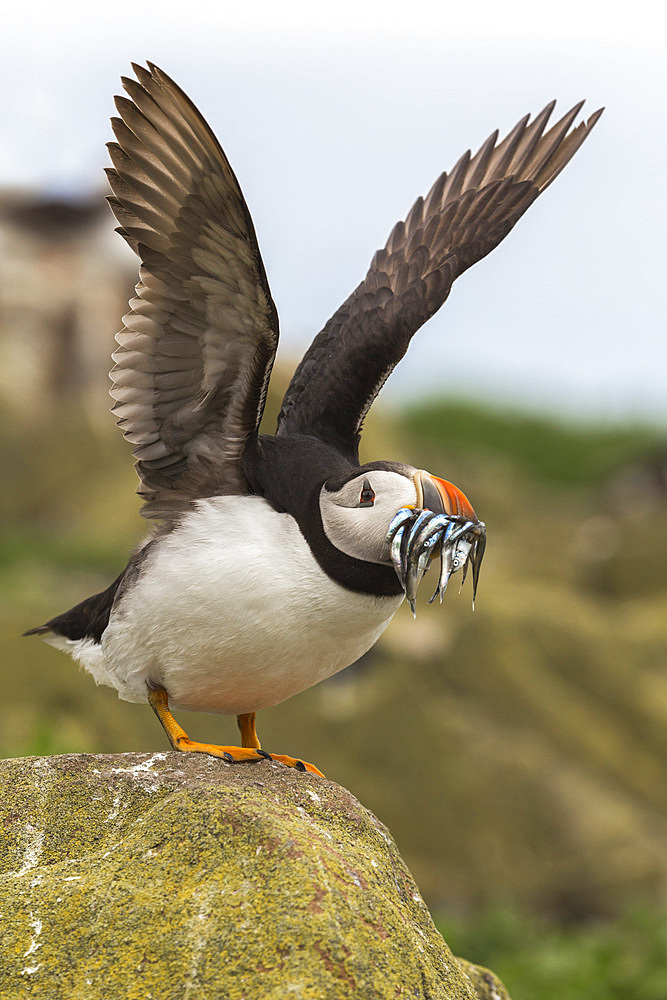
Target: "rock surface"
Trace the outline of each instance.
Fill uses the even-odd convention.
[[[3,999],[94,1000],[105,997],[144,1000],[284,1000],[289,997],[319,1000],[406,998],[429,1000],[508,1000],[505,990],[493,974],[455,959],[441,938],[388,832],[350,793],[334,783],[267,762],[234,766],[203,756],[163,753],[12,759],[0,763],[0,860],[2,945],[0,993]]]

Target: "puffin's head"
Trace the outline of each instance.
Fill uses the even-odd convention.
[[[434,555],[440,555],[443,564],[437,593],[443,594],[450,574],[466,566],[470,554],[475,585],[485,541],[485,528],[465,495],[451,483],[409,466],[396,463],[378,462],[365,465],[348,474],[327,480],[320,491],[320,512],[325,533],[334,546],[351,557],[368,562],[394,566],[413,609],[417,586]]]

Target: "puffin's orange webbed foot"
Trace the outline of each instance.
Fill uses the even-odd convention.
[[[173,749],[180,752],[199,752],[223,759],[228,763],[255,761],[263,759],[273,760],[301,771],[305,771],[325,777],[313,764],[285,755],[271,754],[261,749],[254,722],[255,714],[239,715],[237,719],[241,733],[243,747],[223,746],[193,741],[176,721],[169,708],[167,691],[161,687],[150,688],[147,697],[150,705],[164,729]]]
[[[285,755],[273,754],[258,748],[254,751],[265,759],[278,762],[301,771],[305,771],[324,777],[323,773],[312,764],[308,762]]]
[[[258,760],[257,751],[253,749],[231,746],[216,745],[194,741],[186,736],[180,736],[170,741],[173,749],[182,752],[197,752],[202,753],[223,759],[228,763]]]

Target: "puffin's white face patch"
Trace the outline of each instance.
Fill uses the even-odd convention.
[[[411,478],[393,471],[371,469],[350,480],[338,491],[330,492],[323,486],[320,495],[320,510],[325,533],[334,546],[348,555],[358,559],[374,563],[391,564],[389,548],[385,540],[389,524],[398,509],[407,505],[417,505],[416,487]],[[376,495],[372,506],[360,506],[361,495],[366,483]]]

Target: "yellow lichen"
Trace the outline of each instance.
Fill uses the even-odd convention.
[[[494,977],[457,962],[436,930],[411,877],[386,829],[346,791],[333,783],[267,762],[230,766],[212,758],[168,754],[95,757],[84,755],[4,761],[1,766],[0,855],[3,870],[3,955],[0,997],[93,1000],[114,996],[139,1000],[257,1000],[283,1000],[287,997],[340,1000],[415,997],[431,1000],[475,1000],[507,997]]]

